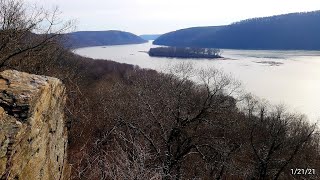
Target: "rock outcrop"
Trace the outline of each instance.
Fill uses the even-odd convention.
[[[0,180],[4,179],[35,180],[55,180],[66,179],[67,175],[66,149],[67,145],[67,132],[64,121],[65,89],[61,81],[55,78],[33,75],[12,70],[8,70],[0,73]]]

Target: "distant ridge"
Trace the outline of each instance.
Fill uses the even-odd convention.
[[[189,28],[167,33],[159,37],[153,43],[158,45],[162,45],[184,47],[198,47],[215,48],[238,49],[252,49],[297,50],[320,50],[320,11],[312,11],[314,12],[294,13],[260,18],[256,18],[245,20],[224,26],[199,27]]]
[[[144,35],[140,35],[141,38],[145,40],[154,40],[161,36],[160,34],[146,34]]]
[[[111,31],[82,31],[66,34],[68,40],[66,44],[68,46],[72,48],[77,48],[95,46],[119,45],[128,44],[138,44],[148,42],[137,35],[127,32],[113,30],[109,30]]]

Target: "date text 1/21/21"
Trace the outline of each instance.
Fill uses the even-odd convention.
[[[294,169],[289,169],[291,170],[291,174],[294,175],[315,175],[316,173],[315,169],[309,168],[304,169],[302,168],[296,168]]]

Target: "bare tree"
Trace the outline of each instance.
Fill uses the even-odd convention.
[[[216,69],[196,70],[189,64],[179,64],[170,70],[173,74],[156,74],[152,75],[139,70],[127,76],[127,81],[132,83],[130,90],[122,85],[118,85],[112,94],[117,95],[113,99],[109,104],[115,107],[108,107],[117,111],[115,118],[118,121],[125,124],[140,135],[151,148],[158,166],[163,172],[164,179],[169,179],[174,178],[178,179],[185,178],[185,175],[193,172],[186,172],[184,167],[188,161],[193,161],[204,164],[210,161],[209,158],[215,156],[208,153],[219,154],[220,157],[230,156],[240,145],[230,139],[225,140],[229,144],[221,143],[226,136],[218,131],[212,129],[218,129],[222,131],[226,128],[230,128],[232,122],[224,122],[223,119],[229,111],[235,111],[235,106],[236,102],[231,96],[240,85]],[[198,79],[198,83],[194,83],[192,79]],[[225,168],[223,165],[219,165],[221,170]],[[228,158],[219,158],[223,161]],[[117,94],[121,94],[122,97],[118,97]],[[203,133],[204,130],[209,134]]]
[[[0,0],[0,55],[1,53],[0,62],[0,67],[9,66],[11,60],[18,59],[18,62],[29,57],[33,58],[38,57],[45,53],[54,51],[58,48],[53,48],[53,45],[58,43],[58,38],[60,35],[73,27],[72,21],[63,22],[58,18],[59,12],[57,7],[52,11],[48,11],[42,8],[29,5],[21,0]]]
[[[111,179],[119,180],[126,179],[141,179],[158,180],[162,179],[162,175],[160,169],[157,169],[150,166],[153,158],[150,152],[149,147],[139,141],[135,136],[136,132],[132,128],[124,127],[127,131],[120,130],[120,127],[127,126],[124,124],[118,124],[113,127],[100,139],[95,140],[90,148],[84,148],[80,151],[81,155],[77,165],[75,165],[73,171],[76,172],[71,179],[102,179],[100,180]]]
[[[296,156],[298,156],[304,146],[313,139],[313,136],[317,126],[315,125],[310,126],[307,121],[304,115],[295,114],[286,112],[286,108],[282,105],[272,107],[272,109],[266,107],[264,103],[248,103],[249,110],[256,108],[256,115],[252,113],[248,116],[251,125],[250,136],[250,145],[253,153],[254,167],[252,177],[258,179],[279,179],[283,175],[285,171],[289,172],[287,168],[289,164],[291,164]],[[256,100],[251,100],[251,102],[259,102]]]
[[[94,94],[99,101],[94,107],[95,117],[86,124],[95,132],[94,137],[88,140],[88,147],[94,147],[92,151],[85,151],[87,155],[76,157],[86,157],[76,167],[80,179],[119,178],[136,177],[136,179],[150,179],[154,177],[164,179],[225,179],[229,178],[240,179],[283,179],[290,176],[289,168],[298,167],[302,161],[304,166],[318,167],[319,162],[311,158],[304,158],[310,156],[319,157],[319,143],[314,126],[307,123],[304,116],[288,113],[283,106],[272,106],[268,103],[260,100],[251,95],[247,95],[243,98],[239,98],[240,102],[232,96],[238,93],[241,85],[229,76],[214,68],[197,70],[190,63],[183,63],[175,66],[164,73],[159,73],[151,70],[147,71],[136,68],[124,75],[123,81],[117,81],[111,86],[106,86],[107,80],[94,85],[99,87]]]

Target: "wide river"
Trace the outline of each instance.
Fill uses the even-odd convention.
[[[99,59],[107,59],[123,63],[137,65],[143,68],[149,68],[157,70],[162,70],[170,64],[183,61],[191,61],[197,66],[213,66],[233,75],[237,79],[241,81],[245,90],[254,94],[259,97],[267,100],[274,104],[286,104],[291,111],[300,112],[307,115],[311,122],[315,122],[320,119],[320,51],[272,51],[250,50],[222,50],[222,56],[226,59],[220,60],[179,59],[171,58],[162,58],[150,57],[146,52],[154,45],[150,42],[145,44],[131,45],[103,46],[76,49],[74,52],[83,56]]]

